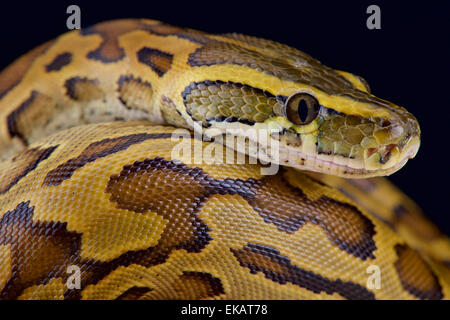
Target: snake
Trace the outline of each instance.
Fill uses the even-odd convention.
[[[420,129],[417,119],[404,108],[373,95],[367,82],[361,76],[327,67],[301,50],[273,41],[235,33],[211,34],[147,19],[122,19],[99,23],[87,28],[70,31],[29,51],[2,71],[0,81],[0,299],[239,299],[257,300],[276,299],[448,299],[450,295],[450,241],[424,214],[418,205],[384,177],[402,168],[419,151]]]

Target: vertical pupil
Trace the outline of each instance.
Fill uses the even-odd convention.
[[[305,99],[301,99],[298,104],[298,113],[299,117],[302,122],[305,122],[308,116],[309,110],[307,102],[306,103]]]

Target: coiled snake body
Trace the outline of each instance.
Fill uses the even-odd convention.
[[[154,20],[127,20],[108,21],[80,31],[70,32],[44,44],[18,59],[0,74],[0,149],[4,161],[0,163],[0,299],[441,299],[450,297],[450,241],[422,216],[420,208],[382,177],[399,169],[418,151],[420,131],[416,119],[402,108],[372,95],[365,80],[349,73],[330,69],[302,52],[279,43],[237,34],[212,35],[197,31],[174,27]],[[269,143],[263,146],[253,137],[239,140],[244,129],[259,129]],[[245,165],[222,160],[231,154],[236,159],[240,156],[229,148],[247,153]],[[212,141],[221,138],[228,147],[193,136],[188,129],[203,132]],[[263,174],[268,162],[282,165],[275,174]],[[79,277],[78,288],[69,285],[75,271]],[[182,140],[188,147],[176,152]]]

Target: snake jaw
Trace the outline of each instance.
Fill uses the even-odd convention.
[[[246,130],[253,129],[260,130],[267,133],[267,143],[261,146],[259,141],[253,139],[261,134],[247,136],[248,140],[237,149],[249,150],[256,146],[259,154],[249,154],[262,160],[303,170],[307,170],[349,178],[365,178],[392,174],[404,166],[408,159],[413,158],[417,153],[420,143],[420,130],[417,122],[412,121],[402,122],[395,118],[388,122],[378,118],[364,121],[354,127],[371,125],[376,122],[382,124],[376,129],[367,132],[367,136],[357,140],[347,153],[341,148],[342,140],[335,140],[332,151],[328,152],[327,145],[320,139],[326,139],[326,128],[330,126],[326,123],[314,132],[303,134],[285,127],[276,121],[268,121],[250,126],[240,123],[211,122],[212,126],[221,134],[230,134],[238,139]],[[344,121],[349,128],[354,123],[360,123],[353,117]],[[231,128],[240,129],[236,132],[226,131]],[[334,130],[331,135],[335,136],[339,129]],[[236,149],[233,142],[229,147]],[[347,128],[344,132],[353,132]]]
[[[345,124],[345,130],[330,126],[331,121],[325,119],[324,123],[317,132],[303,135],[289,130],[281,131],[280,146],[280,164],[294,167],[301,170],[307,170],[349,178],[365,178],[392,174],[404,166],[408,159],[412,158],[417,154],[420,144],[420,129],[418,123],[410,118],[405,122],[395,116],[389,120],[377,118],[361,120],[361,123],[354,117],[338,121]],[[375,126],[373,130],[366,131],[366,137],[355,131],[360,126],[368,126],[369,124]],[[354,135],[352,138],[335,136],[339,132],[351,133],[356,132],[357,140]],[[355,143],[346,148],[349,142]],[[336,140],[330,142],[330,136]],[[357,124],[352,127],[353,122]],[[342,114],[337,116],[342,118]]]

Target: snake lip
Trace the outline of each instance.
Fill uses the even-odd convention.
[[[378,150],[372,150],[375,152],[380,152],[380,160],[381,168],[369,169],[363,166],[359,167],[352,166],[349,164],[338,163],[331,159],[322,159],[315,155],[309,155],[299,151],[289,152],[288,157],[284,162],[300,170],[305,170],[334,175],[346,178],[358,179],[363,178],[367,178],[379,176],[390,175],[402,168],[410,158],[413,158],[418,148],[417,143],[412,142],[408,144],[408,148],[404,150],[394,163],[388,164],[392,150],[399,146],[394,144],[383,147],[383,153]]]

